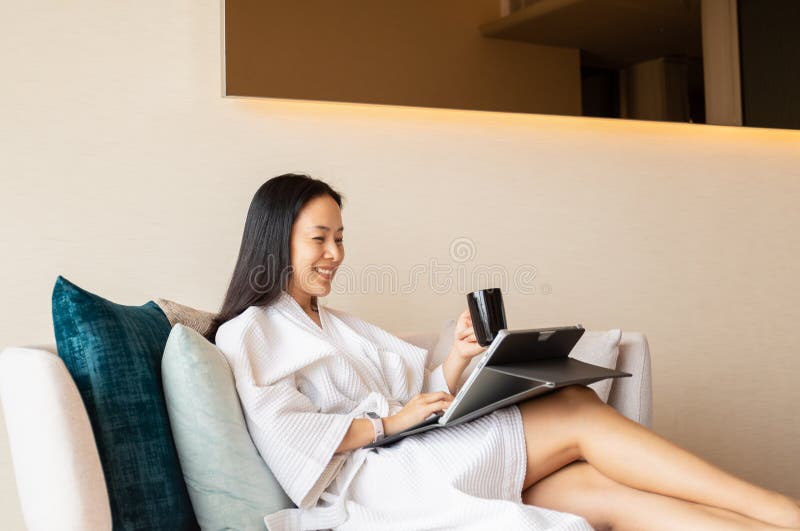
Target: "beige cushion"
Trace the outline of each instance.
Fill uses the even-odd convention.
[[[620,329],[613,329],[608,331],[586,331],[570,353],[569,356],[577,360],[611,369],[615,369],[617,365],[620,338],[622,334]],[[611,378],[606,379],[593,383],[587,386],[593,389],[604,402],[608,402],[611,389],[615,379]]]
[[[168,319],[171,326],[179,323],[198,332],[202,335],[205,336],[211,325],[215,314],[180,304],[176,302],[161,298],[157,298],[154,302],[158,305],[165,314]]]

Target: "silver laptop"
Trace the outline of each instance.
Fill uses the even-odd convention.
[[[458,392],[446,412],[432,415],[422,422],[406,430],[364,447],[373,447],[389,444],[412,434],[466,422],[496,410],[571,384],[588,384],[607,378],[631,376],[631,374],[586,363],[570,358],[569,354],[585,331],[582,325],[512,331],[504,329],[500,330],[469,377]]]

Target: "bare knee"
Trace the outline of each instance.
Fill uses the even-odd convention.
[[[579,408],[586,406],[605,405],[593,389],[583,385],[575,384],[560,388],[542,397],[536,397],[527,401],[522,403],[520,407],[533,407],[533,404],[548,404],[547,407],[558,413],[561,417],[565,414],[573,412]]]
[[[533,421],[534,429],[538,431],[542,428],[543,418],[553,419],[561,430],[569,433],[573,446],[577,441],[576,437],[578,433],[575,428],[578,423],[573,421],[586,417],[587,409],[603,403],[592,389],[582,385],[568,385],[541,397],[536,397],[518,404],[523,417],[523,422]]]
[[[597,422],[604,418],[605,409],[611,408],[602,401],[592,388],[582,385],[569,385],[557,391],[557,399],[559,403],[559,407],[563,409],[561,421],[568,426],[579,458],[583,457],[582,449],[585,441],[595,431]]]
[[[575,384],[561,388],[556,392],[565,400],[574,404],[603,404],[603,402],[594,390],[587,386],[579,384]]]
[[[614,511],[616,503],[616,494],[620,485],[600,473],[590,464],[583,462],[573,462],[533,485],[523,493],[523,503],[583,516],[596,530],[610,530],[616,518]]]
[[[593,389],[583,385],[571,385],[560,389],[556,393],[556,397],[564,411],[564,417],[572,420],[577,424],[585,425],[587,421],[593,419],[597,412],[611,407],[602,401]]]
[[[519,404],[524,426],[528,463],[524,486],[529,486],[561,467],[582,457],[581,445],[587,435],[591,432],[592,420],[599,405],[605,405],[589,387],[577,386],[567,386],[549,394],[526,401]]]
[[[560,428],[569,432],[574,445],[576,445],[581,429],[578,425],[592,414],[592,410],[606,405],[591,388],[581,385],[570,385],[561,388],[550,394],[528,400],[519,404],[524,423],[534,410],[541,415],[545,415],[556,420]],[[535,423],[535,430],[541,429],[542,418],[536,418]]]

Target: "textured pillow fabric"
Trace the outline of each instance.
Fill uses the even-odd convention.
[[[114,303],[82,289],[59,276],[54,287],[52,299],[53,322],[58,351],[79,390],[91,423],[106,481],[114,529],[156,529],[173,530],[198,529],[183,478],[171,433],[161,383],[161,357],[171,327],[162,310],[152,301],[140,306],[127,306]]]
[[[78,531],[106,531],[111,529],[112,521],[105,481],[88,416],[77,388],[60,358],[53,353],[38,349],[17,347],[5,349],[0,355],[0,391],[17,486],[26,528],[30,531],[71,530]]]
[[[622,332],[618,329],[614,329],[607,332],[595,331],[585,331],[571,352],[570,357],[589,363],[612,369],[616,368],[618,353],[618,347]],[[457,322],[452,319],[444,323],[437,343],[432,354],[430,364],[435,366],[443,362],[453,345],[455,329]],[[606,404],[607,402],[614,379],[609,378],[589,385]],[[457,386],[461,387],[479,362],[481,356],[477,356],[471,360],[469,364],[460,377]]]
[[[171,326],[173,326],[179,323],[195,330],[204,336],[209,329],[216,314],[183,305],[167,299],[158,298],[154,301],[165,314]]]
[[[264,516],[282,509],[295,507],[264,462],[250,437],[235,387],[234,377],[224,356],[216,347],[193,329],[177,324],[169,336],[162,361],[162,375],[167,407],[184,477],[198,521],[202,529],[264,530]]]

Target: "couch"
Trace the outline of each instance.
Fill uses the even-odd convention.
[[[70,378],[54,378],[59,374],[69,374],[53,345],[6,348],[0,355],[0,397],[4,410],[15,476],[23,515],[27,528],[34,531],[51,529],[93,531],[109,530],[113,525],[98,452],[89,427],[89,420],[75,385]],[[647,427],[652,427],[652,397],[650,353],[646,337],[639,332],[624,332],[620,341],[616,369],[630,373],[632,377],[614,379],[607,402],[625,416]],[[433,351],[440,336],[439,331],[399,334],[406,341]],[[586,334],[601,334],[588,330]]]

